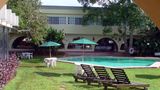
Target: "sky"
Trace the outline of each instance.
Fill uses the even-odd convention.
[[[43,6],[44,5],[51,5],[64,6],[83,6],[76,0],[41,0]]]
[[[76,0],[41,0],[43,6],[44,5],[50,5],[63,6],[83,6]],[[99,5],[94,5],[97,6]]]

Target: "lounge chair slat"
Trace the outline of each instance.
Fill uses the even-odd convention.
[[[102,66],[94,66],[94,68],[98,75],[100,79],[104,80],[108,80],[113,81],[113,79],[111,79],[111,78],[106,70],[106,68]]]

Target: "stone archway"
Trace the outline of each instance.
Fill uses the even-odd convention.
[[[123,43],[122,45],[121,43],[120,50],[125,50],[125,44]]]
[[[31,42],[31,40],[25,36],[19,36],[21,37],[17,37],[13,42],[11,46],[12,49],[33,49],[35,46],[35,44]]]
[[[98,45],[95,46],[95,51],[106,52],[117,52],[118,50],[118,46],[116,42],[112,39],[108,38],[103,38],[97,41]]]

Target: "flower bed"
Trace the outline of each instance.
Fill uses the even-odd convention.
[[[12,56],[11,54],[7,60],[0,59],[0,90],[3,90],[3,88],[7,83],[9,81],[16,75],[16,70],[19,64],[19,60],[16,55],[17,54],[12,54]]]

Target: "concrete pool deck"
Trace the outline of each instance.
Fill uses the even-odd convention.
[[[160,61],[158,62],[153,63],[150,67],[160,68]]]

